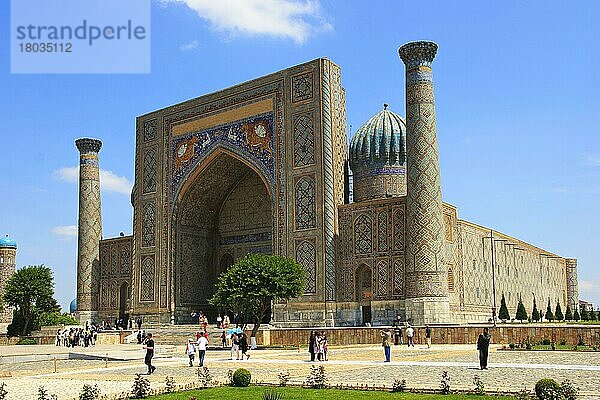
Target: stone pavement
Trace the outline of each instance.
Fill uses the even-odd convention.
[[[392,363],[383,363],[383,352],[380,346],[362,345],[347,347],[332,347],[329,352],[329,361],[323,362],[329,383],[335,385],[340,384],[390,386],[395,379],[405,379],[409,388],[438,388],[442,371],[449,371],[452,388],[472,389],[473,375],[478,375],[488,390],[519,390],[524,387],[532,389],[536,381],[544,377],[555,378],[558,382],[569,378],[581,390],[582,398],[600,399],[600,353],[495,351],[490,351],[490,370],[478,371],[477,353],[472,346],[456,345],[433,346],[430,350],[422,346],[409,349],[405,346],[393,346],[392,351]],[[20,400],[32,400],[38,387],[42,385],[61,399],[75,399],[84,383],[97,384],[104,394],[121,392],[130,390],[135,374],[145,372],[143,361],[144,353],[138,345],[119,345],[93,349],[83,349],[91,353],[111,353],[126,361],[109,361],[106,369],[104,360],[57,360],[57,373],[53,372],[53,361],[28,362],[0,365],[0,375],[10,373],[11,377],[0,378],[0,382],[5,382],[11,399]],[[215,379],[226,382],[228,371],[243,366],[251,371],[254,380],[260,382],[278,382],[277,374],[286,371],[291,375],[290,383],[302,383],[309,374],[312,363],[307,361],[308,355],[306,348],[300,350],[259,350],[251,352],[251,360],[243,361],[229,360],[229,352],[212,350],[208,352],[206,363]],[[196,366],[189,368],[183,349],[157,346],[157,372],[149,377],[153,387],[163,387],[166,376],[172,376],[179,386],[197,381]],[[26,352],[61,351],[34,346],[25,349],[20,345],[12,349],[0,348],[0,356]]]

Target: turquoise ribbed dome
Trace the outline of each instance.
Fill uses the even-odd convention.
[[[73,299],[69,306],[69,312],[72,314],[76,313],[77,309],[77,299]]]
[[[1,238],[0,239],[0,248],[12,248],[16,249],[17,248],[17,244],[15,240],[6,235],[5,237]]]
[[[404,119],[399,115],[387,109],[387,104],[384,104],[384,109],[369,119],[369,121],[359,128],[353,136],[350,145],[350,164],[353,171],[365,168],[369,169],[373,168],[398,167],[405,166],[406,162],[406,125]]]

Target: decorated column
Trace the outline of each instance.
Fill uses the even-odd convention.
[[[565,259],[566,265],[566,270],[567,292],[567,303],[573,311],[579,307],[578,277],[577,270],[577,259],[569,258]]]
[[[102,237],[100,190],[98,153],[102,145],[100,140],[88,138],[83,138],[75,141],[76,146],[80,153],[79,186],[78,246],[77,271],[77,315],[81,323],[95,318],[98,307],[99,263],[99,243]]]
[[[399,48],[399,54],[406,67],[407,169],[407,195],[406,206],[407,230],[406,234],[405,303],[407,317],[417,324],[450,321],[444,242],[444,226],[441,190],[434,95],[431,64],[436,54],[438,47],[436,43],[425,41],[418,41],[405,44]]]

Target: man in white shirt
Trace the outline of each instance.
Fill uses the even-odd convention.
[[[409,325],[406,331],[408,342],[407,344],[409,348],[412,344],[412,347],[414,347],[414,343],[413,339],[414,335],[414,331],[413,327]]]
[[[205,355],[208,345],[208,340],[204,334],[198,338],[197,343],[197,347],[199,359],[199,362],[198,366],[201,367],[203,366]]]

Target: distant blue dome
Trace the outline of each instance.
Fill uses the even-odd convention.
[[[71,314],[74,314],[77,310],[77,299],[73,299],[71,303],[70,304],[69,309]]]
[[[15,240],[6,235],[5,237],[1,238],[0,239],[0,248],[12,248],[16,249],[17,248],[17,244]]]

